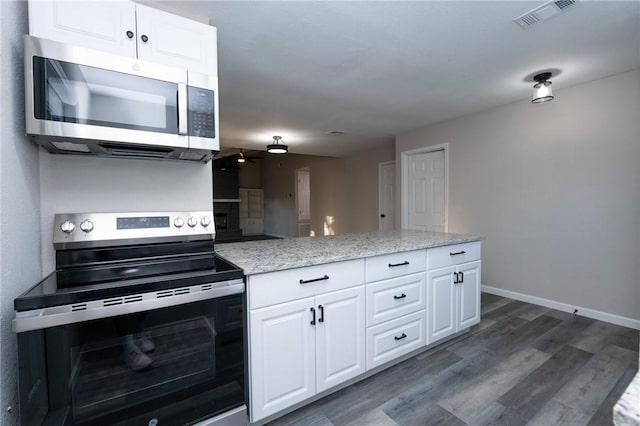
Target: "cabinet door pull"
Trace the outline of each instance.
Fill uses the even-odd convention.
[[[321,281],[330,279],[328,275],[324,275],[323,277],[314,279],[306,280],[300,279],[299,282],[301,284],[306,284]]]
[[[311,307],[310,310],[312,313],[312,319],[310,323],[311,325],[315,326],[316,324],[316,313],[315,308]]]
[[[460,281],[458,282],[463,283],[464,281],[464,273],[462,272],[458,273],[460,274]]]
[[[406,294],[402,293],[400,294],[402,295],[397,296],[399,295],[394,295],[394,299],[396,300],[405,298],[407,297]]]
[[[458,252],[450,252],[450,256],[452,256],[464,254],[467,252],[463,250],[462,250]]]
[[[402,266],[409,265],[410,263],[409,261],[405,261],[401,263],[393,264],[389,263],[388,266],[389,268]]]
[[[143,34],[141,37],[141,39],[144,43],[148,42],[149,39],[148,36]]]
[[[324,321],[324,307],[321,305],[318,306],[318,307],[320,311],[320,316],[318,320],[318,322],[323,323]]]
[[[397,341],[401,340],[407,337],[408,336],[404,333],[403,333],[399,336],[394,336],[394,339]]]
[[[134,37],[134,33],[130,30],[126,31],[126,36],[130,39],[132,39]]]
[[[456,272],[453,273],[453,274],[455,278],[454,277],[454,282],[452,283],[457,284],[460,282],[458,277],[458,273]]]

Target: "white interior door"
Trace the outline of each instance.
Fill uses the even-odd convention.
[[[395,227],[395,175],[396,171],[394,162],[379,163],[379,230],[384,231],[393,230]]]
[[[446,185],[445,174],[445,154],[443,149],[429,152],[407,155],[407,185],[408,207],[406,228],[411,229],[445,232],[445,189]]]

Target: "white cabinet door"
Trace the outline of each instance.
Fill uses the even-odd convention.
[[[316,394],[315,371],[315,326],[311,324],[312,314],[310,310],[315,305],[312,297],[255,310],[250,312],[250,354],[251,376],[251,404],[252,422],[266,417]]]
[[[454,285],[454,273],[457,271],[455,266],[429,271],[427,280],[428,284],[427,329],[427,345],[455,333],[456,331],[456,289]]]
[[[217,75],[217,33],[216,28],[208,25],[138,4],[136,8],[137,23],[138,59],[168,64],[211,75]]]
[[[28,5],[29,13],[29,34],[34,36],[117,54],[136,57],[136,38],[135,3],[128,1],[80,1],[53,0],[49,1],[29,1]]]
[[[316,331],[316,389],[318,393],[359,375],[365,372],[365,339],[364,308],[365,294],[363,286],[329,293],[315,297],[318,316]]]
[[[217,76],[217,29],[209,25],[126,0],[115,0],[109,1],[95,0],[87,1],[48,0],[44,1],[29,1],[29,34],[34,36],[122,55]]]
[[[474,325],[480,322],[480,291],[481,261],[476,261],[463,264],[458,266],[458,271],[461,273],[460,278],[460,283],[456,284],[459,298],[458,307],[458,331]]]

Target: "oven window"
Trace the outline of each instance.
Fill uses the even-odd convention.
[[[45,330],[41,352],[46,361],[47,377],[39,380],[48,382],[49,416],[65,417],[69,425],[147,425],[155,419],[158,425],[179,425],[195,423],[243,404],[245,399],[244,380],[244,327],[242,294],[179,306],[62,326]]]
[[[129,129],[178,134],[177,111],[177,84],[113,71],[39,57],[34,57],[34,114],[37,119]]]

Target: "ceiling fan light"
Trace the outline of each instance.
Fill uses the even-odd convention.
[[[288,152],[288,146],[285,144],[280,142],[282,138],[281,136],[273,136],[274,142],[274,143],[267,145],[267,151],[268,153],[277,154],[284,154]]]
[[[267,145],[267,151],[268,153],[277,154],[283,154],[288,152],[288,146],[283,144],[269,144],[271,145]]]

